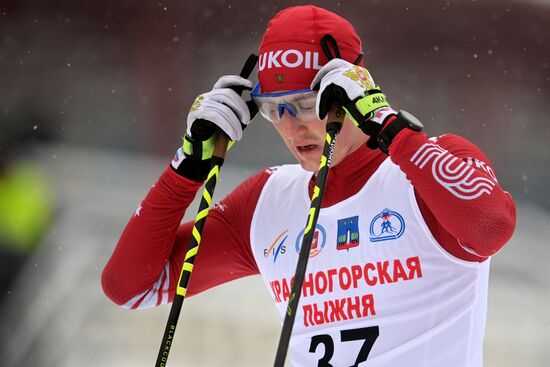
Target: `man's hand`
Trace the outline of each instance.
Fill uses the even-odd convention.
[[[340,102],[354,123],[366,134],[370,136],[367,146],[375,150],[378,146],[376,139],[389,117],[397,113],[390,107],[385,96],[375,84],[369,72],[364,68],[350,63],[341,59],[333,59],[321,68],[311,84],[311,89],[319,91],[316,105],[318,117],[323,120],[334,101]]]
[[[242,77],[234,75],[220,77],[210,92],[198,96],[192,105],[187,118],[187,129],[182,146],[177,151],[171,165],[177,173],[187,178],[197,181],[204,181],[209,171],[216,138],[215,130],[220,129],[231,139],[228,148],[232,146],[234,142],[241,139],[243,135],[243,131],[257,112],[254,104],[245,102],[240,94],[244,90],[250,90],[253,86],[252,82]]]
[[[210,92],[198,96],[191,107],[187,120],[187,131],[184,138],[183,151],[186,157],[196,160],[206,160],[211,158],[215,141],[214,134],[217,128],[221,129],[233,142],[242,139],[244,129],[250,122],[252,117],[248,106],[238,92],[244,89],[250,90],[253,86],[252,82],[239,76],[232,75],[221,77]]]

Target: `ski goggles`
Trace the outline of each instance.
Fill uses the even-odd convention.
[[[284,118],[285,113],[289,114],[293,117],[304,121],[308,121],[312,119],[318,119],[316,111],[316,101],[318,92],[310,89],[303,89],[292,91],[269,93],[261,93],[260,86],[258,82],[252,91],[251,96],[263,117],[275,124],[279,123]]]

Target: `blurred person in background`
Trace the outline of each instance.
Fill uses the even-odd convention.
[[[130,309],[154,307],[172,301],[194,223],[179,223],[209,171],[216,127],[221,129],[234,141],[240,140],[255,111],[231,88],[242,87],[252,90],[252,98],[262,115],[272,123],[299,164],[268,168],[243,182],[213,208],[208,217],[187,295],[193,295],[220,284],[249,275],[261,274],[283,320],[285,314],[305,222],[324,143],[327,112],[335,100],[346,109],[347,116],[337,140],[316,230],[289,352],[292,366],[356,366],[367,360],[368,366],[482,366],[490,257],[503,248],[515,229],[515,207],[513,199],[498,183],[490,161],[480,149],[462,137],[450,134],[430,139],[422,130],[422,124],[407,112],[394,110],[365,67],[361,42],[351,23],[335,14],[314,6],[299,6],[283,10],[271,20],[259,47],[258,85],[237,76],[222,76],[210,92],[200,95],[192,105],[183,146],[133,214],[103,272],[102,282],[105,293],[116,303]],[[334,38],[334,60],[321,44]]]
[[[22,132],[20,126],[27,126],[19,121],[4,124],[0,138],[0,286],[1,294],[0,299],[11,292],[10,287],[26,259],[40,244],[46,235],[52,219],[53,207],[49,185],[45,175],[33,161],[32,152],[32,147],[36,140],[36,135]]]

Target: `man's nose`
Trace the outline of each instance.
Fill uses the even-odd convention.
[[[299,133],[307,130],[306,122],[296,117],[289,113],[285,112],[281,117],[279,121],[285,132],[288,138],[293,138]]]

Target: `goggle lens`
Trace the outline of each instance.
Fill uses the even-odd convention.
[[[316,107],[317,92],[308,89],[296,91],[273,93],[261,93],[259,90],[259,84],[257,84],[252,93],[252,98],[258,107],[260,112],[264,118],[276,124],[285,117],[285,113],[295,118],[305,121],[317,118]]]

